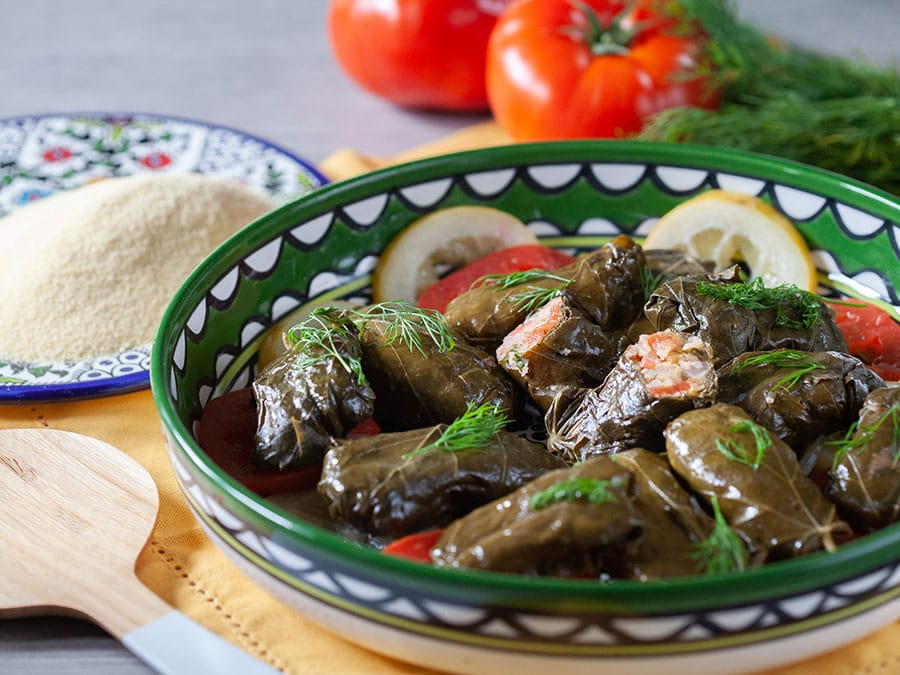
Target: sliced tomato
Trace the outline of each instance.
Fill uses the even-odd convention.
[[[251,390],[246,388],[237,390],[211,400],[204,409],[198,425],[198,442],[206,454],[227,474],[246,487],[261,496],[312,489],[317,485],[321,472],[321,463],[286,471],[268,470],[257,468],[252,461],[256,423],[256,410]]]
[[[412,534],[393,541],[383,549],[383,553],[419,562],[431,563],[430,552],[445,530],[440,528]]]
[[[480,278],[489,274],[506,274],[533,269],[553,270],[573,262],[573,257],[555,249],[537,244],[525,244],[499,250],[484,256],[464,267],[451,273],[424,291],[417,300],[418,307],[435,309],[443,313],[451,300],[470,288]]]
[[[853,300],[845,304],[830,303],[831,308],[835,311],[837,324],[847,342],[849,352],[864,362],[884,379],[892,381],[900,381],[900,325],[887,312],[873,304],[860,300]]]
[[[381,428],[373,417],[369,417],[358,425],[348,433],[348,438],[354,438],[368,436],[374,436],[381,433]]]

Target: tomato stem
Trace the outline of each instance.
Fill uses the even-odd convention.
[[[588,29],[584,31],[574,31],[579,39],[583,40],[590,48],[593,55],[598,56],[617,54],[622,55],[629,51],[631,43],[638,33],[646,26],[642,23],[636,23],[628,28],[623,25],[624,20],[632,9],[631,3],[612,19],[608,27],[604,27],[600,21],[595,10],[584,1],[578,1],[576,5],[587,21]]]

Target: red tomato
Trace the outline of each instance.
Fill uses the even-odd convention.
[[[440,538],[444,531],[443,529],[434,529],[409,535],[393,541],[383,549],[383,553],[420,562],[431,563],[430,551]]]
[[[537,244],[525,244],[495,251],[448,275],[422,293],[417,301],[418,307],[434,309],[444,312],[448,303],[454,298],[470,288],[477,279],[488,274],[505,274],[532,269],[556,269],[574,261],[573,257],[554,249]]]
[[[321,464],[281,472],[273,470],[257,469],[251,460],[256,426],[256,412],[251,389],[240,389],[213,399],[205,407],[198,425],[198,442],[206,454],[225,472],[244,486],[262,496],[309,489],[315,487],[321,475]]]
[[[347,433],[347,438],[355,438],[369,436],[374,436],[381,433],[381,429],[373,417],[369,417]]]
[[[500,17],[488,43],[487,66],[487,88],[490,106],[496,120],[516,141],[593,137],[616,137],[638,132],[648,117],[666,108],[684,105],[715,107],[718,98],[712,93],[709,78],[698,75],[699,37],[668,34],[674,22],[653,12],[654,0],[515,0]]]
[[[836,322],[847,342],[849,352],[864,362],[885,380],[900,381],[900,325],[887,312],[872,304],[859,300],[851,300],[852,304],[830,304],[836,315]]]
[[[402,106],[466,111],[487,109],[484,72],[487,40],[498,16],[509,0],[332,0],[329,8],[328,25],[332,49],[343,69],[359,84],[375,94]]]

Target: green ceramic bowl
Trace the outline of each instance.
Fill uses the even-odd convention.
[[[452,205],[474,204],[498,207],[519,216],[548,244],[563,247],[598,245],[621,231],[640,237],[663,212],[706,189],[723,188],[761,196],[794,221],[813,249],[824,285],[896,303],[900,272],[900,202],[888,194],[833,174],[772,158],[706,148],[618,141],[588,141],[513,146],[457,154],[390,168],[319,189],[259,219],[219,248],[186,281],[166,312],[152,354],[151,383],[180,485],[205,530],[242,570],[284,602],[347,639],[407,661],[458,672],[487,672],[514,667],[517,672],[714,673],[761,669],[834,649],[900,617],[900,523],[859,539],[830,554],[822,552],[741,573],[653,582],[567,580],[436,569],[383,555],[302,520],[239,486],[204,454],[192,433],[205,404],[213,397],[252,382],[260,337],[270,325],[313,298],[364,295],[377,255],[398,232],[427,211]]]

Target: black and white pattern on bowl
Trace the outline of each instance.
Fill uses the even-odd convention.
[[[828,208],[844,233],[854,239],[872,239],[888,231],[895,246],[900,233],[900,226],[857,209],[808,192],[751,178],[687,168],[637,164],[608,164],[586,163],[522,167],[463,175],[399,188],[396,193],[420,210],[427,211],[438,206],[454,185],[463,185],[479,199],[491,198],[511,188],[517,180],[527,181],[534,191],[554,192],[580,178],[587,178],[598,192],[616,193],[634,189],[641,182],[651,180],[673,196],[708,188],[725,187],[759,196],[770,194],[781,211],[798,222],[810,219]],[[255,249],[221,276],[198,303],[179,338],[171,373],[172,394],[178,396],[178,378],[185,371],[184,340],[199,342],[206,335],[206,321],[211,309],[226,311],[237,296],[241,281],[266,279],[276,269],[284,247],[289,246],[301,251],[314,250],[328,235],[338,220],[353,230],[364,232],[375,226],[384,213],[391,195],[384,192],[299,223]],[[357,260],[352,273],[342,274],[335,270],[324,270],[315,275],[304,290],[292,289],[275,298],[267,316],[250,318],[240,331],[240,342],[219,355],[223,364],[247,348],[269,327],[305,302],[349,282],[365,278],[374,268],[377,256],[367,255]],[[897,292],[890,280],[879,270],[867,270],[846,276],[837,259],[827,251],[814,249],[813,254],[821,272],[826,275],[836,273],[888,302],[898,302]],[[625,231],[614,222],[600,217],[583,220],[574,231],[583,237],[612,237]],[[557,225],[544,221],[528,223],[541,238],[551,240],[564,234]],[[648,217],[627,234],[645,237],[657,219]],[[211,392],[217,385],[209,384],[205,388]]]

